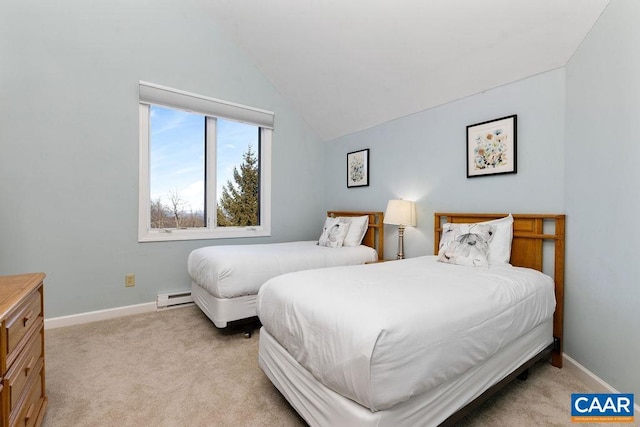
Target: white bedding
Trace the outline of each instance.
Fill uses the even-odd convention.
[[[361,405],[334,392],[320,383],[285,350],[264,328],[260,330],[259,355],[259,363],[264,372],[283,395],[310,426],[410,427],[421,426],[436,426],[479,396],[485,391],[542,351],[552,342],[553,319],[550,319],[506,347],[487,361],[469,370],[462,375],[440,385],[386,410],[373,412]]]
[[[377,252],[372,248],[365,246],[331,248],[317,245],[317,241],[302,241],[285,243],[265,244],[212,246],[200,248],[191,252],[188,258],[188,272],[195,283],[217,298],[232,298],[255,294],[265,281],[280,274],[308,269],[360,264],[377,260]]]
[[[304,271],[280,276],[266,282],[258,294],[257,311],[265,330],[320,382],[330,389],[357,402],[373,411],[384,410],[453,379],[485,361],[512,342],[552,317],[555,308],[554,289],[552,278],[534,270],[507,266],[477,268],[438,263],[432,256],[363,266]]]

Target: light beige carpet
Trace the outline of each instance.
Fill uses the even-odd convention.
[[[46,382],[49,404],[44,421],[46,427],[68,426],[304,426],[304,422],[272,385],[257,364],[259,333],[246,340],[240,331],[234,334],[221,332],[194,306],[80,325],[46,331]],[[459,424],[466,427],[487,426],[553,426],[570,425],[570,396],[572,392],[589,392],[586,386],[565,371],[541,363],[536,365],[527,381],[515,381]]]

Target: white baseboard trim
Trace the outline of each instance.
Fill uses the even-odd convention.
[[[156,302],[149,302],[151,303],[146,303],[89,312],[47,319],[44,320],[44,324],[45,330],[50,329],[87,323],[103,320],[111,319],[119,317],[157,311]]]
[[[621,393],[590,371],[585,367],[564,353],[563,354],[563,369],[565,369],[571,374],[580,380],[591,389],[594,393]],[[636,403],[634,405],[634,416],[636,421],[640,419],[640,405]],[[634,395],[634,399],[637,402],[636,398]]]

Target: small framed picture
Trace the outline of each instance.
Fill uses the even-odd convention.
[[[517,173],[517,159],[516,155],[517,141],[517,114],[467,126],[467,178],[482,176],[501,174]]]
[[[347,188],[369,186],[369,149],[363,149],[363,150],[352,152],[347,154]]]

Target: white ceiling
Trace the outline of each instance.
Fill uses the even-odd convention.
[[[213,18],[263,74],[325,141],[511,82],[565,65],[608,4],[608,0],[279,0],[208,0]]]

